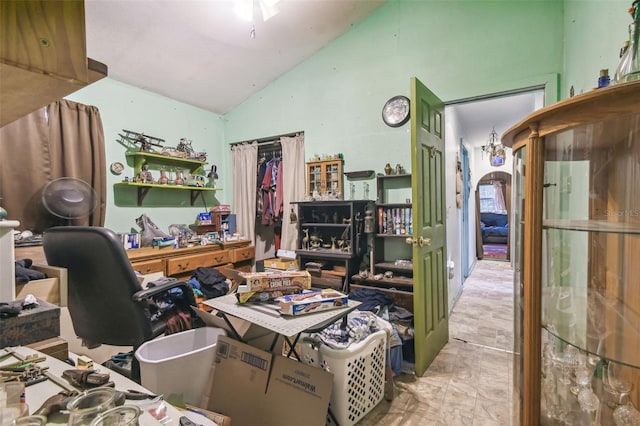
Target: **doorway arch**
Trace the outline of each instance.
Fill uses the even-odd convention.
[[[511,174],[503,171],[488,172],[478,181],[475,192],[476,202],[476,255],[478,259],[487,258],[510,261],[510,225],[509,220],[511,212]],[[501,245],[505,246],[504,256],[493,251],[485,253],[485,247],[493,249]],[[493,204],[489,199],[483,198],[481,192],[492,194],[484,189],[492,189],[495,197]]]

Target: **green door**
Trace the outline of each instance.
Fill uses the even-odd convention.
[[[413,245],[414,290],[415,374],[421,377],[448,339],[448,309],[446,255],[446,220],[444,165],[445,146],[444,141],[444,103],[428,89],[417,78],[411,78],[411,138],[413,237],[410,241]]]

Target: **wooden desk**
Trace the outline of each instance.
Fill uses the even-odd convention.
[[[178,278],[189,278],[192,271],[199,267],[210,267],[231,268],[250,272],[255,252],[255,248],[249,240],[239,240],[218,244],[174,249],[173,247],[158,247],[127,250],[127,255],[135,270],[143,274],[147,274],[155,272],[161,272],[166,276],[170,276]]]
[[[134,269],[143,274],[147,274],[155,272],[161,272],[166,276],[172,276],[178,278],[189,278],[192,271],[199,267],[205,266],[220,267],[229,267],[250,273],[255,253],[255,249],[250,240],[228,241],[219,245],[209,245],[175,249],[171,247],[160,247],[133,249],[125,251]],[[16,259],[32,259],[34,264],[46,264],[46,259],[41,246],[15,248]]]

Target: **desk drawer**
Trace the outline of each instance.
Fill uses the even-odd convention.
[[[201,267],[214,266],[222,264],[229,263],[230,261],[229,251],[225,250],[226,251],[219,251],[208,253],[167,259],[167,276],[175,275],[195,270],[196,268]]]
[[[255,250],[255,246],[250,246],[248,247],[238,248],[231,250],[231,261],[234,263],[252,259],[254,258]]]
[[[165,263],[163,259],[157,259],[153,260],[131,263],[134,270],[139,272],[144,275],[156,272],[160,272],[164,273]]]

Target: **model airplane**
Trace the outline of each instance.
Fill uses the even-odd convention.
[[[144,152],[153,152],[153,149],[150,147],[158,147],[162,148],[165,140],[144,134],[123,129],[124,134],[118,134],[122,139],[132,144],[140,144],[139,151]]]

